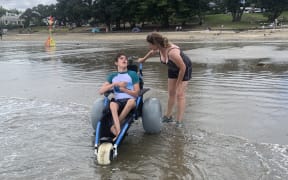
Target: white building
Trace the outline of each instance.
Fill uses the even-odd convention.
[[[20,18],[21,14],[17,15],[18,14],[10,13],[6,12],[6,15],[4,15],[1,17],[0,18],[0,24],[7,25],[21,25],[21,26],[23,25],[23,21],[25,20],[21,19]]]

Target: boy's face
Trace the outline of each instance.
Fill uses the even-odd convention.
[[[127,57],[125,55],[121,55],[118,59],[116,63],[115,61],[116,66],[121,67],[127,67],[128,63]]]

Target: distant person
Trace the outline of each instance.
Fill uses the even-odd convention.
[[[110,110],[112,114],[113,121],[113,125],[111,126],[110,130],[116,137],[112,140],[116,140],[121,130],[121,124],[130,111],[136,106],[136,99],[140,91],[139,80],[138,74],[134,71],[128,70],[127,68],[128,64],[128,60],[125,54],[119,52],[115,59],[115,64],[117,67],[117,72],[113,72],[108,75],[107,80],[102,86],[99,91],[100,94],[103,94],[109,90],[114,89],[114,97],[110,103]]]
[[[160,34],[156,32],[152,32],[146,37],[146,41],[148,42],[150,50],[143,58],[139,58],[137,61],[141,63],[146,61],[150,57],[156,53],[159,53],[160,58],[160,62],[168,66],[168,102],[166,112],[162,118],[162,122],[173,122],[172,113],[174,104],[176,104],[177,109],[176,122],[176,127],[182,127],[183,125],[182,121],[183,117],[185,111],[186,103],[185,95],[188,84],[188,82],[191,78],[192,72],[192,63],[188,56],[184,54],[180,48],[176,45],[168,41],[168,39]]]
[[[277,28],[278,24],[278,20],[277,17],[274,21],[274,26],[275,24],[274,28]]]
[[[176,26],[176,29],[174,30],[178,31],[182,31],[182,26]]]
[[[3,31],[1,27],[0,29],[0,35],[2,41],[2,39]]]

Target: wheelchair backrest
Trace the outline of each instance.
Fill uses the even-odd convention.
[[[138,72],[138,66],[134,64],[129,64],[127,67],[128,70],[135,71],[137,74]]]
[[[143,86],[144,84],[142,76],[139,75],[138,70],[138,66],[136,64],[130,63],[127,67],[128,70],[134,71],[138,74],[139,78],[139,83],[140,89],[143,89]]]

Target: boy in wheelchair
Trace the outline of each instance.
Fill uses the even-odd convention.
[[[111,100],[109,107],[110,113],[111,111],[112,118],[108,116],[104,119],[107,119],[108,127],[110,127],[110,132],[115,136],[112,141],[116,140],[121,130],[121,125],[126,117],[129,113],[136,105],[136,99],[138,96],[140,91],[139,78],[137,72],[128,70],[128,60],[127,56],[123,53],[118,53],[115,59],[115,64],[117,68],[117,72],[110,73],[107,78],[107,81],[103,83],[103,84],[99,90],[99,94],[103,94],[109,91],[113,90],[114,96]],[[113,119],[113,121],[110,120]]]
[[[162,125],[161,121],[162,113],[161,103],[157,98],[151,97],[145,99],[145,102],[143,99],[144,94],[150,89],[148,88],[143,88],[144,82],[143,83],[142,64],[137,65],[133,64],[133,57],[128,60],[126,55],[122,53],[118,53],[115,59],[115,64],[117,67],[117,72],[110,73],[107,78],[99,90],[99,94],[104,94],[104,98],[98,98],[94,103],[91,110],[91,124],[95,131],[94,152],[97,158],[98,164],[103,165],[110,164],[113,159],[117,157],[118,153],[118,148],[121,143],[127,134],[127,132],[133,122],[141,117],[143,128],[146,133],[152,134],[159,133],[161,130]],[[110,97],[110,93],[113,93],[113,98]],[[139,75],[138,72],[138,67],[139,69]]]

